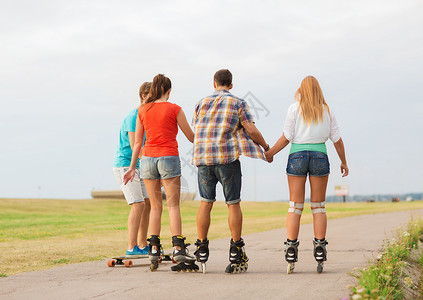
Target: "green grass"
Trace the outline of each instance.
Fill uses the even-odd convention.
[[[416,284],[405,270],[406,265],[410,268],[422,268],[423,260],[423,256],[421,253],[415,260],[411,255],[413,251],[418,248],[419,242],[423,234],[423,220],[418,219],[412,221],[407,225],[406,229],[398,228],[395,237],[392,241],[386,240],[383,253],[379,255],[378,259],[370,263],[368,267],[361,270],[355,275],[358,279],[358,286],[352,288],[352,299],[405,299],[405,289],[417,290],[422,278],[418,278]],[[420,293],[418,297],[423,296]]]
[[[55,200],[33,199],[0,199],[0,273],[8,276],[18,273],[43,269],[64,264],[99,260],[121,254],[126,250],[127,236],[127,220],[129,207],[124,200]],[[279,202],[241,202],[244,217],[243,234],[258,232],[284,227],[286,223],[288,204]],[[404,210],[423,209],[423,201],[387,203],[327,203],[327,213],[329,219],[345,217],[356,215],[399,211]],[[211,240],[230,236],[227,221],[227,206],[222,202],[215,202],[212,214],[212,222],[209,234]],[[183,223],[183,233],[187,238],[188,242],[193,243],[197,237],[196,228],[196,216],[200,201],[186,201],[181,204],[181,211]],[[165,249],[170,247],[170,236],[169,221],[166,208],[164,208],[161,237]],[[303,224],[312,222],[312,218],[309,206],[307,203],[302,218]]]

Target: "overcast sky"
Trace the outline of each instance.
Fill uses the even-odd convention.
[[[173,86],[170,101],[180,105],[191,120],[195,103],[213,91],[212,80],[215,71],[224,67],[233,71],[234,95],[244,97],[249,91],[249,103],[256,107],[256,124],[271,146],[281,136],[288,106],[294,102],[294,94],[304,76],[313,75],[319,80],[326,100],[336,116],[345,145],[350,174],[346,179],[341,178],[339,168],[340,163],[331,141],[327,142],[331,171],[327,195],[334,194],[334,185],[349,184],[351,194],[423,192],[423,109],[421,88],[423,84],[423,2],[419,1],[202,1],[17,1],[0,2],[0,102],[0,146],[0,197],[89,198],[92,189],[103,190],[118,189],[112,170],[120,126],[125,115],[139,103],[138,88],[145,81],[150,81],[158,73],[164,73],[171,79]],[[242,157],[243,184],[242,199],[263,201],[289,198],[285,172],[289,147],[276,156],[272,164]],[[189,190],[197,190],[196,177],[190,166],[184,165],[182,172]],[[180,157],[190,161],[190,143],[179,133]]]

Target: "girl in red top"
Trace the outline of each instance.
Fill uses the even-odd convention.
[[[188,253],[182,232],[180,209],[180,183],[181,169],[177,141],[178,125],[189,141],[193,143],[194,135],[180,106],[168,102],[171,89],[171,83],[170,79],[159,73],[153,80],[151,88],[144,105],[139,109],[137,121],[131,166],[125,174],[124,179],[125,184],[134,178],[137,159],[140,153],[144,131],[146,138],[145,144],[142,149],[141,168],[141,176],[144,180],[150,199],[151,207],[149,227],[151,236],[149,240],[149,257],[152,262],[151,271],[157,269],[161,253],[160,235],[161,227],[162,204],[161,183],[166,191],[166,198],[172,236],[173,252],[173,259],[177,262],[188,262],[191,267],[196,258]]]

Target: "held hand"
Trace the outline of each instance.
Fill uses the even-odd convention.
[[[135,175],[135,170],[130,168],[125,172],[125,173],[123,177],[123,182],[125,186],[129,181],[133,182],[132,181]]]
[[[273,162],[273,155],[270,155],[269,151],[266,151],[265,154],[266,159],[269,163]]]
[[[341,168],[342,177],[346,177],[349,173],[349,170],[347,164],[341,163],[340,169]]]

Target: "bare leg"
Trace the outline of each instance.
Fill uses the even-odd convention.
[[[300,203],[304,203],[305,195],[305,184],[307,177],[291,176],[287,174],[290,196],[290,201]],[[288,212],[287,219],[287,239],[294,240],[298,238],[300,223],[301,215],[292,212]],[[299,210],[303,210],[300,207]]]
[[[144,248],[147,244],[148,227],[151,208],[150,199],[146,198],[144,202],[144,209],[142,213],[141,218],[138,234],[138,244],[140,248]]]
[[[169,216],[170,224],[170,228],[172,236],[178,235],[182,235],[182,228],[179,202],[180,202],[180,176],[169,179],[162,180],[163,185],[166,193],[166,197],[167,205]]]
[[[233,241],[239,241],[241,237],[242,229],[242,225],[243,217],[240,205],[240,203],[236,203],[238,204],[232,204],[228,205],[229,212],[228,221],[231,234]]]
[[[161,226],[161,218],[163,207],[162,203],[161,186],[159,179],[154,179],[152,180],[148,179],[144,179],[144,183],[145,183],[148,194],[150,196],[151,212],[150,210],[149,227],[150,235],[155,235],[160,236]]]
[[[128,218],[128,250],[130,250],[134,248],[137,243],[137,239],[138,229],[140,225],[140,221],[142,213],[144,209],[144,202],[138,202],[132,204]]]
[[[203,240],[207,238],[208,232],[210,225],[210,214],[213,206],[213,202],[207,202],[201,201],[200,207],[197,214],[197,227],[198,235],[199,239]]]
[[[310,176],[311,196],[310,198],[311,202],[321,202],[325,201],[326,189],[327,188],[328,176],[320,177],[314,177]],[[314,213],[313,216],[313,220],[314,232],[315,238],[319,239],[323,239],[326,235],[327,223],[327,218],[326,213]]]

